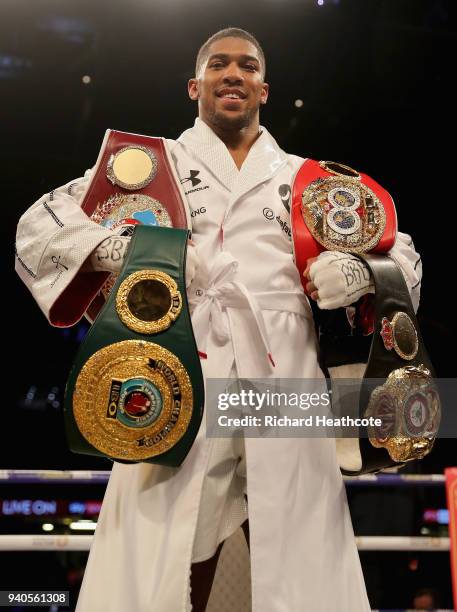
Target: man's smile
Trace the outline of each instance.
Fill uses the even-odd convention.
[[[235,88],[225,88],[221,89],[216,92],[216,96],[220,98],[232,100],[244,100],[247,96],[241,89]]]

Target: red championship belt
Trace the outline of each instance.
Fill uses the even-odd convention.
[[[308,259],[317,256],[324,250],[334,250],[352,253],[386,253],[393,247],[397,229],[396,213],[393,201],[389,193],[370,177],[342,164],[328,161],[319,162],[309,159],[303,163],[296,176],[292,190],[292,208],[291,215],[295,260],[304,289],[308,281],[302,276]]]
[[[119,234],[126,235],[131,234],[135,225],[142,224],[191,229],[190,213],[165,140],[160,138],[107,130],[96,164],[93,175],[84,195],[81,207],[90,218],[101,225]],[[96,289],[96,294],[86,312],[89,319],[93,320],[103,305],[116,279],[115,275],[100,275],[100,282]]]

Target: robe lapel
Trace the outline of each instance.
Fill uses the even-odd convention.
[[[183,146],[191,151],[207,168],[216,179],[231,192],[229,208],[246,193],[258,185],[268,180],[287,163],[287,156],[279,147],[276,142],[266,129],[262,127],[262,133],[252,147],[239,172],[235,163],[226,146],[212,130],[200,119],[196,118],[194,127],[187,130],[180,135],[178,140]]]
[[[276,142],[266,129],[261,127],[262,132],[252,147],[239,172],[238,179],[233,187],[230,207],[244,195],[260,184],[270,179],[281,169],[287,164],[287,156],[279,147]]]

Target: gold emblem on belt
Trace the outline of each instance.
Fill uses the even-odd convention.
[[[76,382],[73,400],[73,411],[78,428],[89,443],[102,453],[114,458],[136,461],[141,461],[165,452],[174,446],[186,432],[192,416],[193,394],[189,375],[179,359],[173,353],[154,343],[134,340],[127,340],[106,346],[91,356],[81,370]]]
[[[132,145],[123,148],[109,158],[106,173],[107,177],[113,185],[117,185],[128,190],[138,190],[144,188],[152,181],[156,174],[158,165],[157,159],[153,152],[146,147],[138,145]]]
[[[422,458],[431,451],[439,427],[441,412],[439,395],[429,370],[422,365],[416,366],[406,366],[395,370],[390,373],[386,381],[372,392],[364,417],[380,419],[382,423],[379,427],[373,426],[368,428],[369,440],[375,448],[385,448],[394,462],[402,462]]]
[[[351,168],[337,164],[330,166],[334,162],[320,162],[321,166],[335,175],[325,178],[319,177],[306,187],[302,195],[302,212],[305,223],[315,240],[329,250],[337,250],[345,252],[362,253],[367,252],[376,246],[383,235],[386,224],[386,217],[383,205],[374,192],[360,181],[360,176]]]
[[[128,276],[119,287],[116,297],[116,309],[121,320],[130,330],[145,334],[153,334],[161,332],[169,328],[179,315],[182,308],[182,297],[175,281],[167,274],[159,270],[140,270]]]

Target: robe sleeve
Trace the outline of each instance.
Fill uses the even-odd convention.
[[[398,232],[395,243],[388,254],[399,266],[402,271],[405,280],[409,291],[414,311],[417,312],[419,306],[421,281],[422,277],[422,264],[420,255],[416,251],[411,237],[407,234]]]
[[[94,249],[106,238],[113,235],[112,231],[102,227],[89,219],[80,207],[85,188],[91,177],[91,170],[87,170],[83,177],[77,179],[44,195],[27,210],[20,218],[17,229],[15,249],[16,255],[15,267],[18,274],[30,291],[50,323],[58,327],[68,327],[75,324],[83,315],[85,311],[107,277],[107,273],[86,270],[83,265]]]

